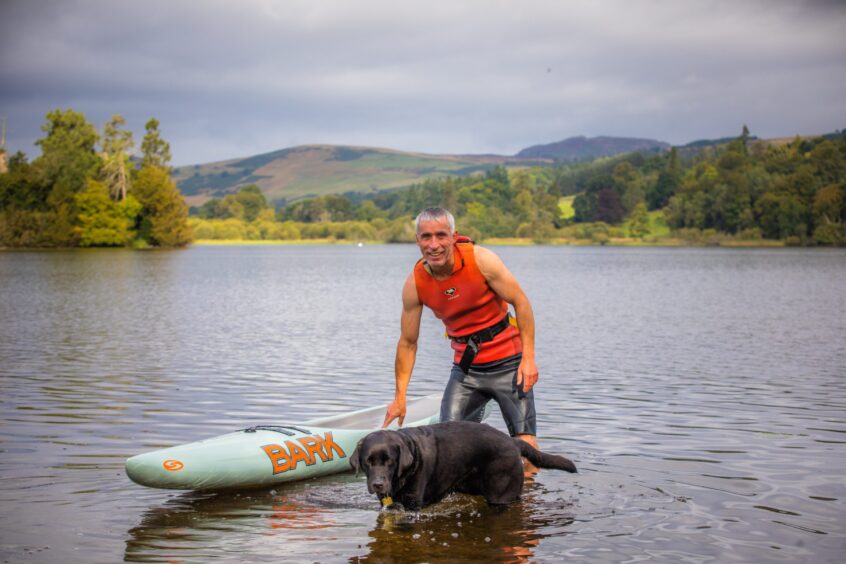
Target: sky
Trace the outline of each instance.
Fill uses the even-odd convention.
[[[513,154],[530,145],[553,142],[577,135],[643,137],[677,144],[739,134],[744,123],[761,138],[832,132],[846,127],[846,2],[789,0],[734,1],[564,0],[195,0],[124,2],[110,0],[0,1],[0,117],[6,117],[6,150],[36,157],[46,113],[57,108],[81,111],[100,130],[111,114],[123,115],[139,146],[146,120],[154,116],[178,166],[235,158],[311,143],[362,145],[428,153]]]

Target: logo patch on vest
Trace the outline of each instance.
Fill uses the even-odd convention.
[[[457,294],[457,290],[455,287],[451,287],[444,291],[444,294],[448,296],[448,300],[451,300],[459,297],[459,294]]]

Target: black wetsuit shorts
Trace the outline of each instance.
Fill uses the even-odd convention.
[[[526,394],[521,385],[517,386],[517,374],[522,355],[518,355],[486,364],[475,364],[470,367],[469,373],[465,374],[458,365],[454,364],[442,399],[440,415],[440,421],[469,420],[481,421],[484,408],[488,401],[495,400],[499,406],[511,436],[524,434],[536,436],[536,414],[532,389]]]

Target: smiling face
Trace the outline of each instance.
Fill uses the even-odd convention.
[[[436,220],[421,221],[417,229],[416,240],[423,257],[433,271],[443,273],[451,272],[453,261],[453,253],[457,232],[450,232],[449,221],[445,218]]]

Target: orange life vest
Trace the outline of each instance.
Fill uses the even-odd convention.
[[[437,280],[428,272],[422,259],[416,263],[413,273],[419,300],[433,311],[434,315],[442,320],[450,337],[464,337],[496,324],[508,313],[508,304],[491,289],[476,263],[473,242],[457,242],[454,247],[454,262],[452,275],[444,280]],[[506,358],[522,352],[522,346],[517,328],[511,324],[490,341],[482,343],[473,364],[482,364]],[[459,362],[466,345],[452,341],[451,345],[455,352],[455,363]]]

